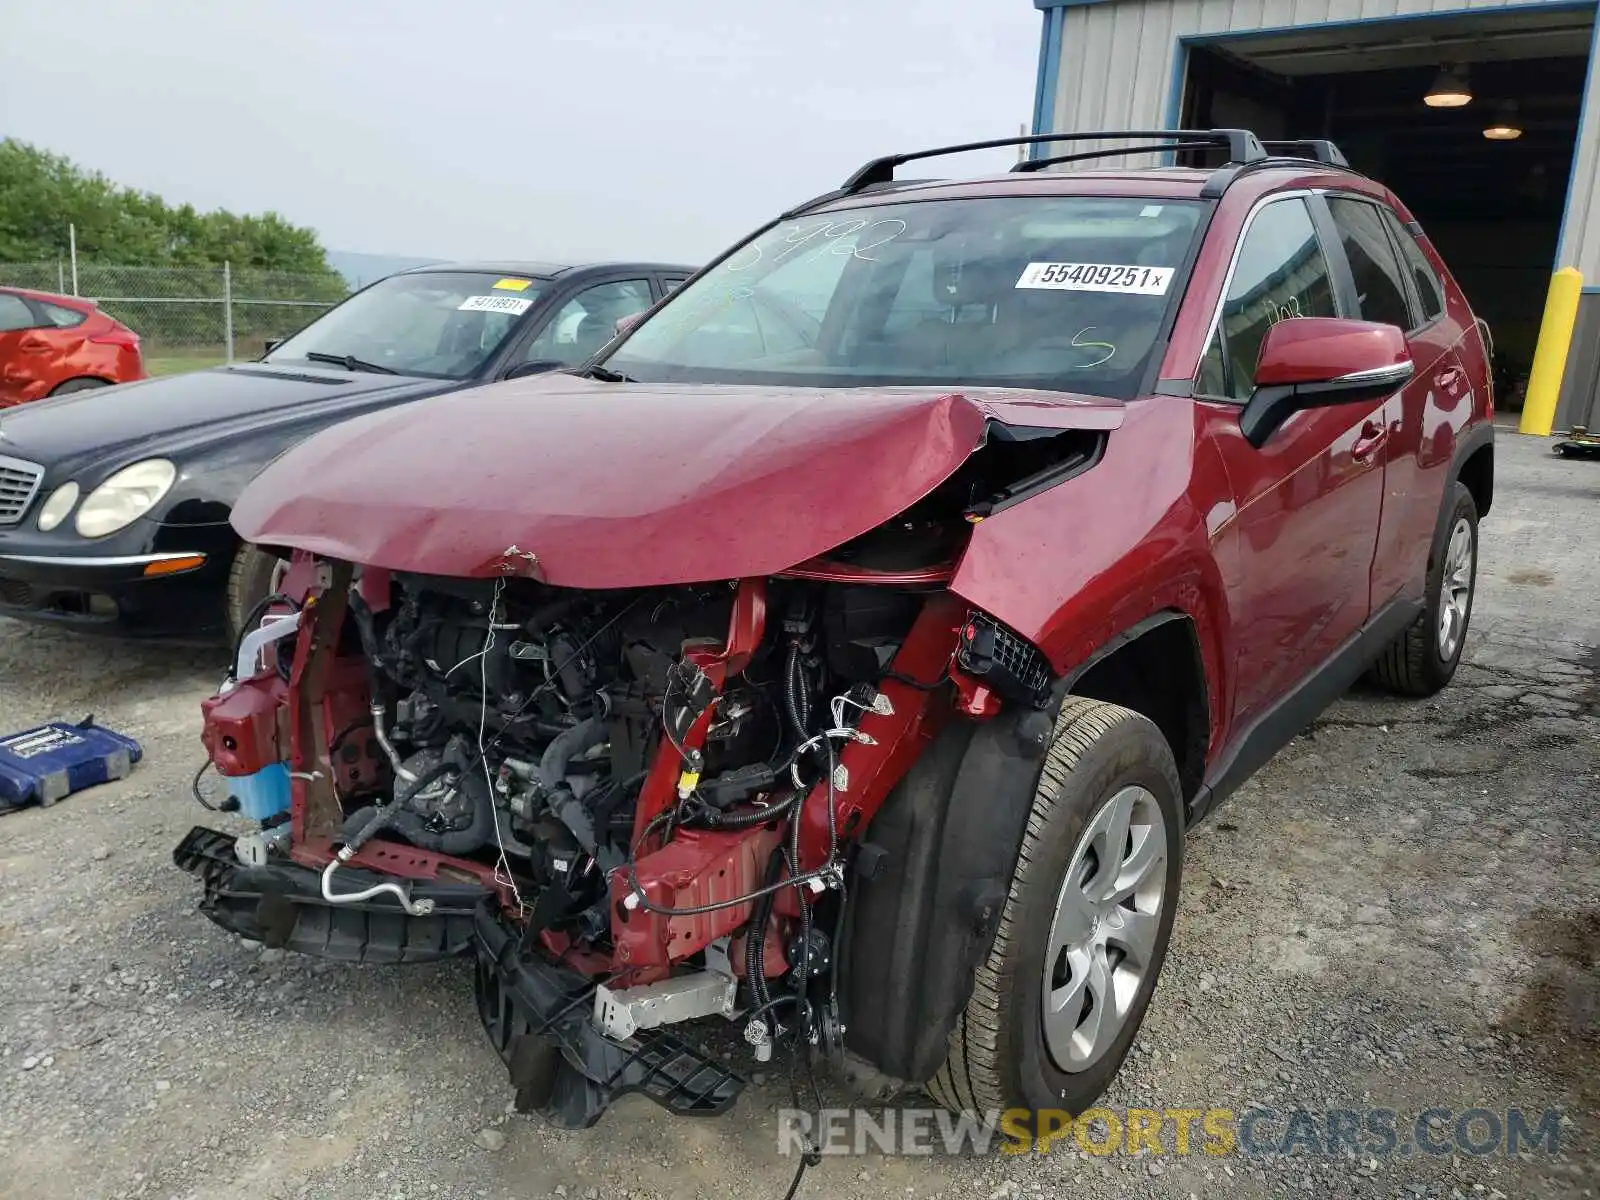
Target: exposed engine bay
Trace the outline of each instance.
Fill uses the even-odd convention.
[[[732,674],[722,648],[741,596],[728,584],[621,594],[559,593],[519,581],[484,582],[398,577],[393,608],[376,614],[357,601],[353,613],[372,672],[371,737],[390,766],[393,788],[345,797],[341,841],[357,848],[376,836],[493,865],[545,931],[581,948],[612,951],[611,876],[621,870],[630,901],[648,911],[646,892],[633,888],[639,853],[686,833],[781,832],[762,873],[797,876],[800,803],[834,771],[842,744],[866,736],[856,729],[859,714],[887,707],[876,688],[922,604],[913,593],[793,582],[763,590],[767,629]],[[670,766],[670,794],[642,800],[653,762]],[[837,837],[813,879],[838,883]],[[635,975],[651,974],[649,959],[636,964]]]
[[[1038,653],[943,590],[949,567],[937,531],[904,523],[888,560],[867,541],[783,577],[645,589],[567,590],[516,577],[468,580],[368,569],[301,556],[261,627],[242,639],[235,673],[206,705],[205,742],[235,809],[259,820],[261,830],[236,839],[198,827],[174,854],[208,885],[203,911],[230,930],[274,944],[353,961],[412,961],[474,953],[480,1016],[509,1068],[522,1105],[570,1126],[592,1123],[617,1094],[639,1089],[677,1112],[721,1112],[743,1084],[725,1065],[668,1033],[668,1027],[706,1016],[738,1019],[753,1059],[765,1062],[786,1039],[803,1053],[842,1053],[846,1019],[838,988],[851,882],[882,866],[861,832],[928,739],[953,715],[990,716],[1004,699],[1039,704],[1050,675]]]

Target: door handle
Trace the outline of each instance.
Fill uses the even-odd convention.
[[[52,348],[51,344],[47,339],[35,337],[24,337],[19,343],[20,349],[25,352],[40,353],[49,352]]]
[[[1386,443],[1388,436],[1387,428],[1369,420],[1363,425],[1361,433],[1351,449],[1352,458],[1357,461],[1363,461],[1369,458]]]

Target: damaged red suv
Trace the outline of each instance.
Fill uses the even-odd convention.
[[[1323,143],[1265,146],[1246,131],[1055,135],[1033,141],[1121,140],[1148,149],[1218,147],[1225,167],[1043,173],[1039,159],[996,179],[899,182],[896,166],[963,147],[881,159],[733,247],[574,373],[502,383],[348,421],[286,452],[251,485],[232,512],[240,536],[293,560],[280,610],[241,646],[236,674],[205,707],[205,743],[236,808],[259,823],[241,838],[196,828],[174,855],[205,882],[204,910],[221,926],[272,945],[350,961],[403,962],[472,955],[479,1012],[524,1107],[580,1127],[629,1090],[683,1113],[720,1112],[743,1086],[739,1067],[700,1047],[688,1022],[731,1018],[756,1062],[780,1052],[834,1057],[873,1096],[920,1085],[960,1111],[1087,1107],[1113,1078],[1139,1028],[1167,951],[1186,831],[1365,671],[1400,693],[1428,695],[1448,683],[1463,651],[1493,473],[1487,346],[1460,291],[1406,207]]]

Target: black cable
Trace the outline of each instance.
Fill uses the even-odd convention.
[[[795,1108],[802,1108],[797,1077],[799,1059],[804,1058],[816,1109],[820,1113],[822,1105],[808,1051],[812,1021],[809,1000],[806,995],[809,979],[809,936],[810,920],[809,907],[803,894],[800,899],[802,929],[802,961],[797,973],[801,976],[795,994],[801,1018],[796,1022],[790,1044],[790,1097]],[[805,1134],[805,1147],[785,1199],[793,1200],[808,1168],[821,1161],[820,1148]],[[791,862],[790,872],[797,870],[798,862]],[[799,825],[798,812],[794,824]]]
[[[223,811],[205,799],[199,788],[200,781],[206,771],[214,766],[211,759],[207,758],[193,777],[191,788],[194,798],[206,809],[213,812]]]
[[[794,807],[802,793],[798,791],[790,791],[784,798],[765,807],[755,807],[744,812],[724,813],[714,809],[706,808],[694,815],[695,822],[712,830],[729,831],[758,827],[782,818]]]
[[[301,604],[281,592],[273,592],[264,597],[253,606],[243,621],[233,647],[233,658],[230,664],[230,678],[233,678],[232,672],[237,669],[238,660],[245,638],[253,631],[268,608],[275,603],[287,604],[297,612],[301,611]]]
[[[770,1006],[770,995],[765,974],[765,949],[766,931],[772,915],[774,892],[755,903],[746,939],[746,974],[762,1012]],[[775,850],[769,857],[763,881],[770,884],[779,880],[784,862],[781,853]]]
[[[935,691],[950,679],[947,666],[937,678],[930,682],[922,681],[896,671],[891,670],[884,673],[882,678],[900,683],[918,690],[928,692]]]
[[[357,717],[342,727],[329,742],[328,751],[330,757],[341,747],[346,739],[359,728],[373,725],[373,719],[370,712]]]
[[[762,1018],[769,1012],[784,1004],[797,1003],[799,998],[794,995],[790,994],[770,998],[764,1003],[751,1011],[748,1015],[748,1020],[756,1020]]]
[[[790,1185],[784,1196],[784,1200],[794,1200],[807,1169],[812,1163],[812,1157],[815,1151],[808,1149],[803,1152]]]
[[[783,693],[791,730],[798,743],[804,743],[808,738],[801,692],[803,685],[802,668],[800,664],[800,648],[798,643],[792,643],[789,649],[785,669],[785,683]]]

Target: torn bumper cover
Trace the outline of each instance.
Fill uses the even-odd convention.
[[[435,908],[427,916],[408,916],[391,896],[360,903],[329,905],[322,897],[318,871],[285,861],[258,867],[243,865],[235,855],[235,837],[195,826],[172,853],[176,865],[200,877],[205,887],[200,910],[223,929],[271,946],[350,963],[413,963],[435,961],[474,951],[476,1006],[490,1041],[508,1068],[519,1111],[538,1112],[558,1127],[583,1128],[594,1124],[616,1097],[638,1091],[678,1115],[715,1116],[731,1107],[746,1082],[709,1054],[662,1030],[645,1030],[622,1042],[607,1037],[594,1022],[596,983],[524,949],[521,931],[496,917],[492,895],[473,884],[417,884],[412,898],[433,900]],[[342,886],[365,887],[384,880],[375,874],[345,867],[340,874]]]

